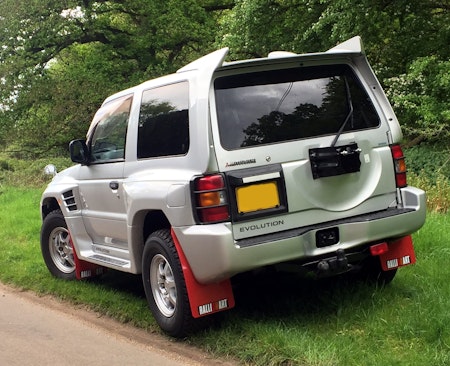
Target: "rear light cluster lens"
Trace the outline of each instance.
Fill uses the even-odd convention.
[[[407,172],[404,154],[400,145],[391,145],[391,151],[394,163],[396,181],[396,185],[399,189],[400,188],[407,186],[407,182],[406,173]]]
[[[211,175],[198,178],[194,181],[194,192],[197,217],[203,223],[210,223],[226,221],[230,218],[229,207],[226,192],[226,188],[224,178],[222,175]]]

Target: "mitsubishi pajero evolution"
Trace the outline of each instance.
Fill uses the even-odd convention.
[[[299,55],[285,52],[273,52],[266,58],[224,63],[227,49],[218,50],[191,63],[174,74],[146,82],[108,97],[95,115],[86,139],[72,141],[70,147],[71,159],[78,164],[56,175],[43,194],[41,204],[42,219],[41,246],[43,257],[50,272],[57,277],[68,279],[96,276],[106,268],[142,275],[145,292],[151,310],[161,328],[172,336],[183,336],[192,331],[205,316],[235,306],[230,278],[237,274],[268,266],[290,264],[321,276],[331,276],[353,270],[385,283],[390,282],[399,267],[416,262],[410,234],[422,226],[425,220],[425,192],[407,185],[405,160],[399,143],[402,137],[399,124],[389,103],[367,61],[360,38],[355,37],[325,52]]]

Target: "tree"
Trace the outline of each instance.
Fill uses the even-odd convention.
[[[438,60],[436,56],[429,56],[415,59],[408,69],[407,72],[386,80],[388,87],[388,96],[397,112],[401,115],[405,123],[405,133],[411,138],[410,145],[414,145],[424,140],[431,141],[450,141],[450,61],[444,61]]]
[[[221,5],[211,4],[207,1],[189,0],[181,2],[173,0],[109,0],[85,1],[67,0],[3,0],[0,4],[0,38],[3,44],[0,50],[0,73],[2,109],[1,120],[4,127],[0,132],[0,140],[20,136],[19,144],[25,149],[29,148],[41,154],[54,146],[66,145],[75,132],[85,131],[94,111],[108,94],[155,76],[174,71],[185,63],[210,50],[213,44],[218,14],[232,4],[226,1]],[[48,131],[54,131],[52,135],[48,137]],[[7,131],[13,131],[7,137]]]
[[[404,0],[392,1],[384,0],[376,2],[369,0],[236,0],[236,6],[221,19],[221,30],[217,38],[217,44],[229,46],[234,57],[261,57],[274,50],[283,50],[301,53],[322,51],[356,35],[362,36],[372,63],[388,69],[391,75],[405,71],[411,60],[435,53],[441,59],[448,59],[450,55],[448,44],[450,33],[449,16],[450,4],[448,0],[434,0],[416,1]]]
[[[190,61],[218,47],[229,46],[231,59],[265,56],[272,50],[285,50],[299,53],[325,50],[355,35],[361,35],[365,43],[367,55],[379,78],[383,83],[410,140],[448,138],[448,99],[445,68],[450,58],[450,41],[449,0],[382,0],[374,2],[370,0],[155,0],[1,0],[0,8],[0,144],[13,141],[23,149],[30,148],[46,151],[53,146],[66,146],[68,141],[85,130],[96,108],[107,95],[131,85],[173,71]],[[413,79],[419,76],[424,79],[419,86]],[[45,130],[52,130],[54,134],[45,138]],[[406,83],[412,88],[412,92],[405,88]]]
[[[51,150],[58,153],[67,149],[68,141],[85,136],[90,121],[106,95],[111,94],[117,90],[118,86],[125,87],[130,83],[131,76],[135,69],[134,63],[127,60],[117,60],[106,50],[104,45],[99,42],[89,44],[76,44],[61,52],[56,62],[39,77],[34,79],[28,90],[23,90],[15,104],[11,116],[15,116],[14,128],[10,131],[16,135],[14,139],[17,146],[9,149],[21,151],[21,155],[29,150],[33,155],[46,154]]]
[[[442,70],[447,66],[450,58],[450,19],[449,15],[450,5],[449,0],[401,0],[395,1],[383,0],[377,1],[364,0],[237,0],[234,8],[221,19],[221,29],[216,41],[219,46],[229,46],[231,58],[261,57],[274,50],[285,50],[299,53],[323,51],[357,34],[363,37],[368,58],[382,83],[388,90],[390,96],[395,96],[394,106],[401,122],[405,125],[406,138],[413,140],[419,135],[424,139],[448,138],[448,94],[444,93],[447,78]],[[415,91],[409,94],[397,80],[406,81],[412,85],[414,77],[420,74],[422,78],[421,86],[414,86]],[[428,97],[419,101],[424,92],[431,92]],[[413,93],[416,101],[410,104]]]

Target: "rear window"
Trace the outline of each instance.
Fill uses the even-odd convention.
[[[331,65],[333,66],[304,67],[249,73],[216,78],[214,84],[217,113],[221,143],[225,149],[232,150],[252,146],[275,143],[338,133],[342,128],[342,132],[374,128],[379,126],[380,121],[372,102],[351,68],[346,65]]]

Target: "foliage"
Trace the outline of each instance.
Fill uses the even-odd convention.
[[[404,149],[407,164],[408,172],[416,174],[416,175],[423,174],[433,181],[435,181],[438,174],[440,174],[446,177],[450,178],[450,146],[443,146],[435,144],[430,144],[422,143],[422,144]]]
[[[366,43],[366,49],[373,64],[381,64],[395,74],[403,70],[410,61],[420,56],[435,54],[444,59],[448,57],[450,52],[447,47],[450,27],[447,21],[450,4],[446,1],[427,0],[419,2],[402,1],[334,0],[237,0],[234,8],[221,19],[221,30],[216,41],[221,45],[229,46],[234,54],[240,57],[265,56],[267,52],[279,49],[297,52],[322,51],[356,35],[361,35]],[[422,47],[415,47],[418,43]]]
[[[81,2],[73,0],[54,1],[3,0],[0,4],[1,23],[0,36],[3,44],[0,48],[0,79],[2,83],[0,113],[0,142],[13,141],[38,155],[43,155],[55,148],[59,150],[75,137],[83,137],[94,112],[107,95],[141,81],[175,70],[189,60],[205,53],[213,42],[217,13],[229,6],[225,1],[223,7],[198,0],[189,0],[181,2],[170,0],[85,1]]]
[[[406,73],[384,80],[388,86],[387,93],[397,113],[401,116],[405,135],[412,139],[432,141],[450,141],[450,60],[442,61],[435,56],[420,57],[413,61]]]
[[[450,151],[448,147],[444,148],[440,146],[423,144],[405,149],[406,158],[408,170],[408,184],[423,189],[427,195],[427,207],[429,211],[446,213],[450,212]]]
[[[19,115],[19,119],[15,119],[13,132],[18,135],[15,138],[16,144],[21,146],[22,152],[31,151],[34,156],[45,155],[51,150],[59,152],[66,151],[70,140],[84,137],[95,112],[107,94],[114,92],[118,84],[127,85],[128,80],[125,76],[133,67],[129,62],[116,60],[106,51],[104,45],[98,43],[87,45],[74,45],[61,53],[57,62],[40,78],[35,80],[32,87],[27,91],[22,93],[14,108],[14,115]],[[116,73],[116,67],[123,71]],[[10,152],[14,148],[9,146]]]
[[[43,187],[50,182],[51,178],[44,174],[44,167],[49,164],[54,164],[57,168],[58,172],[72,165],[70,159],[61,157],[57,158],[54,157],[29,160],[11,158],[4,154],[0,154],[0,188],[9,186],[25,188],[38,188]]]
[[[429,176],[423,171],[419,174],[411,173],[408,179],[409,184],[413,186],[419,187],[425,191],[427,196],[427,208],[429,211],[436,212],[446,213],[450,212],[450,178],[440,173]]]
[[[95,110],[107,95],[149,78],[170,72],[217,47],[229,46],[232,59],[263,56],[273,50],[304,52],[323,51],[355,35],[362,35],[368,57],[383,84],[388,87],[388,92],[409,141],[413,143],[424,140],[449,142],[449,75],[450,4],[448,0],[400,1],[342,0],[187,0],[182,2],[175,0],[83,0],[1,0],[0,5],[0,86],[0,143],[4,148],[11,144],[19,146],[31,156],[40,156],[66,149],[69,140],[83,136]]]
[[[221,30],[216,41],[218,45],[231,47],[231,58],[265,57],[270,51],[282,49],[299,53],[322,51],[358,34],[363,38],[368,58],[382,83],[389,86],[389,95],[392,99],[396,113],[404,126],[405,135],[410,141],[420,136],[420,141],[426,139],[432,141],[440,140],[449,143],[449,70],[450,49],[448,45],[450,34],[449,2],[436,0],[412,1],[330,0],[236,0],[236,6],[221,19]]]

